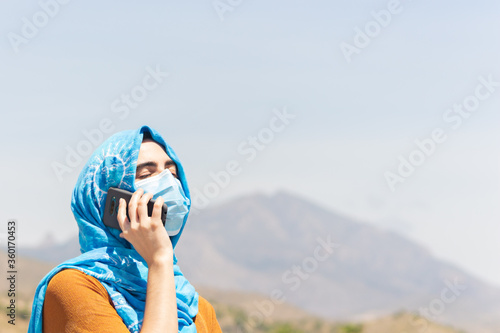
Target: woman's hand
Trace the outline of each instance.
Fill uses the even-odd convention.
[[[120,199],[117,219],[122,230],[121,237],[129,241],[148,264],[148,277],[144,315],[141,333],[164,332],[171,333],[178,332],[178,324],[175,283],[173,269],[173,250],[171,242],[161,220],[161,215],[163,200],[160,196],[156,201],[150,218],[148,214],[147,204],[154,194],[148,193],[144,194],[143,190],[139,189],[132,196],[128,206],[128,213],[130,220],[126,217],[126,203],[124,199]]]
[[[173,261],[173,250],[171,242],[166,230],[161,220],[161,215],[163,200],[160,196],[157,200],[156,198],[151,218],[148,214],[148,203],[153,196],[153,193],[144,193],[143,189],[138,189],[132,196],[128,205],[128,219],[126,213],[126,203],[124,199],[120,199],[117,217],[120,226],[122,230],[120,237],[124,238],[131,243],[140,255],[142,256],[149,266],[158,263]]]

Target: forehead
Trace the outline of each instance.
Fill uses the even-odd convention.
[[[171,160],[161,145],[156,142],[152,140],[144,140],[141,145],[138,157],[138,165],[142,162],[151,161],[160,161],[160,162],[164,161]]]

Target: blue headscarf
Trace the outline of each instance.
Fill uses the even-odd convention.
[[[116,187],[133,192],[136,190],[134,186],[137,160],[144,133],[149,132],[153,140],[163,146],[167,154],[177,164],[177,173],[186,196],[191,199],[183,167],[174,151],[154,129],[144,126],[140,129],[120,132],[110,137],[95,151],[81,172],[73,192],[71,207],[79,228],[79,239],[81,255],[57,266],[44,277],[36,289],[28,331],[30,333],[42,333],[42,312],[46,289],[51,278],[60,271],[67,268],[77,269],[98,279],[108,292],[118,313],[130,332],[140,332],[144,315],[148,269],[145,261],[126,239],[119,237],[120,230],[107,227],[102,221],[107,192],[110,187]],[[177,260],[174,254],[174,275],[176,291],[179,332],[197,332],[193,319],[198,312],[198,294],[182,273],[177,265]],[[186,223],[187,214],[180,232],[171,238],[172,246],[175,247]]]

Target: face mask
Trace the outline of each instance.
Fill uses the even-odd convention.
[[[178,234],[183,224],[184,218],[189,211],[188,207],[191,201],[186,196],[179,180],[174,177],[170,171],[167,169],[161,173],[153,177],[135,182],[136,189],[141,188],[146,192],[154,194],[153,199],[155,199],[161,196],[168,207],[167,215],[165,223],[165,227],[169,236],[174,236]]]

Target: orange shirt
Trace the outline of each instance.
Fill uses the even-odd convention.
[[[43,333],[50,333],[73,332],[84,333],[107,332],[120,333],[129,333],[129,331],[114,308],[112,300],[103,285],[95,278],[75,269],[64,269],[56,274],[50,281],[47,287],[43,309]],[[205,299],[199,296],[199,312],[194,320],[196,328],[198,333],[222,333],[213,308]]]

